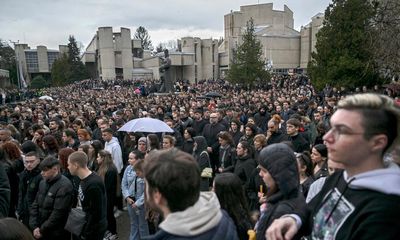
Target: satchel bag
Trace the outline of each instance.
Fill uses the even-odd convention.
[[[210,165],[210,162],[208,162],[209,167],[204,168],[202,172],[201,173],[201,177],[206,178],[212,178],[212,173],[213,173],[212,169]],[[199,155],[201,156],[202,154],[206,154],[208,157],[208,152],[204,151]]]
[[[74,235],[79,236],[80,236],[86,223],[86,215],[84,211],[80,208],[72,208],[70,212],[65,226],[64,229],[68,231]]]
[[[206,169],[205,167],[201,173],[201,177],[206,178],[212,178],[212,168],[208,167],[206,167]]]

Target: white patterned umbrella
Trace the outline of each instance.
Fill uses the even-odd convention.
[[[121,127],[118,131],[133,132],[143,132],[154,133],[169,132],[173,132],[174,130],[169,127],[166,123],[157,119],[151,118],[140,118],[132,120],[131,120]]]

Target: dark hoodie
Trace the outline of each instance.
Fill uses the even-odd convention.
[[[259,160],[261,166],[267,170],[274,180],[278,188],[277,192],[267,198],[267,207],[265,211],[261,213],[260,219],[256,225],[256,239],[258,240],[265,239],[265,231],[275,219],[279,218],[283,215],[292,213],[299,204],[305,206],[304,198],[299,190],[299,178],[296,158],[292,149],[288,145],[281,143],[269,145],[261,151]]]
[[[207,151],[207,144],[206,139],[202,136],[197,136],[193,138],[193,139],[197,146],[193,153],[193,155],[197,162],[200,168],[200,172],[202,172],[206,167],[210,167],[210,160],[209,155]],[[209,189],[209,178],[201,178],[201,182],[200,189],[202,191],[208,191]]]
[[[312,230],[311,235],[313,239],[398,239],[400,235],[400,223],[399,219],[400,213],[400,167],[394,163],[389,163],[385,168],[372,170],[349,177],[346,171],[338,171],[326,179],[325,183],[319,194],[308,204],[307,209],[299,209],[296,213],[300,216],[303,223],[301,230],[302,235],[308,235]]]

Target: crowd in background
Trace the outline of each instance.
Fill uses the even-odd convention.
[[[306,76],[275,76],[268,84],[251,87],[232,85],[222,81],[203,81],[196,85],[181,81],[176,84],[177,92],[172,94],[156,94],[157,83],[124,81],[104,82],[87,80],[62,87],[43,89],[39,94],[49,96],[54,100],[40,100],[33,94],[24,100],[5,104],[0,107],[0,159],[10,183],[10,203],[7,210],[9,217],[17,218],[31,230],[35,238],[52,239],[61,236],[49,234],[41,224],[48,224],[64,233],[63,227],[71,207],[81,204],[78,200],[82,190],[78,174],[71,173],[68,157],[76,151],[86,152],[88,170],[98,173],[104,183],[107,202],[103,210],[107,220],[106,239],[116,239],[117,229],[115,218],[125,205],[129,213],[131,225],[130,239],[138,239],[151,233],[155,233],[162,218],[160,214],[145,206],[142,162],[145,156],[159,149],[177,148],[193,156],[201,171],[209,167],[212,169],[212,177],[201,177],[201,191],[214,190],[220,198],[221,207],[226,209],[235,224],[240,239],[248,239],[247,230],[255,228],[265,232],[268,220],[261,226],[257,225],[270,205],[288,197],[287,193],[298,187],[305,198],[315,193],[311,185],[324,179],[332,171],[341,167],[329,162],[323,135],[330,130],[330,119],[339,100],[352,93],[372,92],[395,96],[389,89],[359,87],[353,90],[326,86],[322,91],[316,91]],[[47,199],[41,181],[51,185],[52,177],[47,178],[42,174],[56,165],[54,158],[58,161],[60,174],[70,181],[71,187],[66,190],[73,197],[65,203],[60,217],[44,221],[55,208],[40,204]],[[145,133],[130,133],[118,131],[127,121],[142,117],[156,118],[167,123],[174,131],[170,133],[149,134]],[[273,162],[266,164],[259,161],[262,148],[277,143],[285,143],[295,154],[297,165],[285,168]],[[279,189],[284,193],[277,199],[267,198],[270,187],[263,180],[259,164],[269,170],[276,182],[286,182],[286,188]],[[235,185],[238,190],[243,189],[243,195],[239,192],[229,197],[226,182]],[[298,176],[299,186],[294,182],[288,181],[287,176]],[[226,202],[233,199],[238,199],[233,207]],[[34,231],[39,227],[42,232]],[[58,176],[55,171],[52,176]]]

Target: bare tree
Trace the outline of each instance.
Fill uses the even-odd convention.
[[[384,77],[389,78],[400,75],[400,1],[396,0],[375,0],[373,3],[375,7],[376,11],[375,17],[371,20],[372,25],[371,32],[371,45],[376,63]]]

